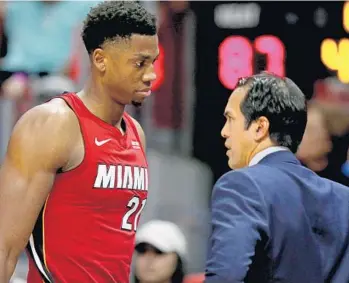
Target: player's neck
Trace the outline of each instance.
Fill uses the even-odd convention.
[[[93,114],[107,123],[112,124],[110,125],[120,126],[122,115],[123,115],[125,106],[118,103],[112,100],[110,95],[103,90],[104,89],[90,80],[86,85],[82,91],[77,94],[82,100],[86,106]]]

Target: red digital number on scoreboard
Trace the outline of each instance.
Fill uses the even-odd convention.
[[[247,38],[240,36],[229,36],[219,45],[218,56],[219,63],[218,70],[218,76],[220,81],[226,88],[231,89],[235,88],[236,85],[239,78],[253,75],[254,71],[254,55],[256,52],[266,55],[266,71],[275,73],[280,76],[285,76],[285,48],[283,42],[277,37],[269,35],[264,35],[256,38],[252,44]]]

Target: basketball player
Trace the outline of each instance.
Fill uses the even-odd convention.
[[[8,282],[14,270],[19,255],[26,246],[30,263],[28,278],[28,283],[51,282],[86,283],[90,282],[129,283],[129,273],[135,233],[141,212],[146,203],[148,187],[147,163],[144,151],[145,147],[144,134],[139,124],[123,111],[127,104],[141,105],[144,99],[150,95],[151,83],[155,80],[154,63],[159,53],[155,18],[136,2],[119,2],[109,1],[101,3],[90,11],[84,23],[82,36],[91,61],[91,75],[84,89],[78,93],[68,93],[30,110],[19,120],[13,131],[0,175],[0,283]]]

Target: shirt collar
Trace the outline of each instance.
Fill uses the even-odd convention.
[[[252,166],[258,164],[262,159],[268,155],[273,153],[275,152],[289,150],[288,148],[280,146],[273,146],[259,152],[253,157],[249,163],[249,166]]]

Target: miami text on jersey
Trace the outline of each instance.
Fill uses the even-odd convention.
[[[123,165],[112,165],[98,164],[97,175],[94,184],[94,188],[115,189],[143,190],[148,191],[148,172],[147,168],[135,166]]]

